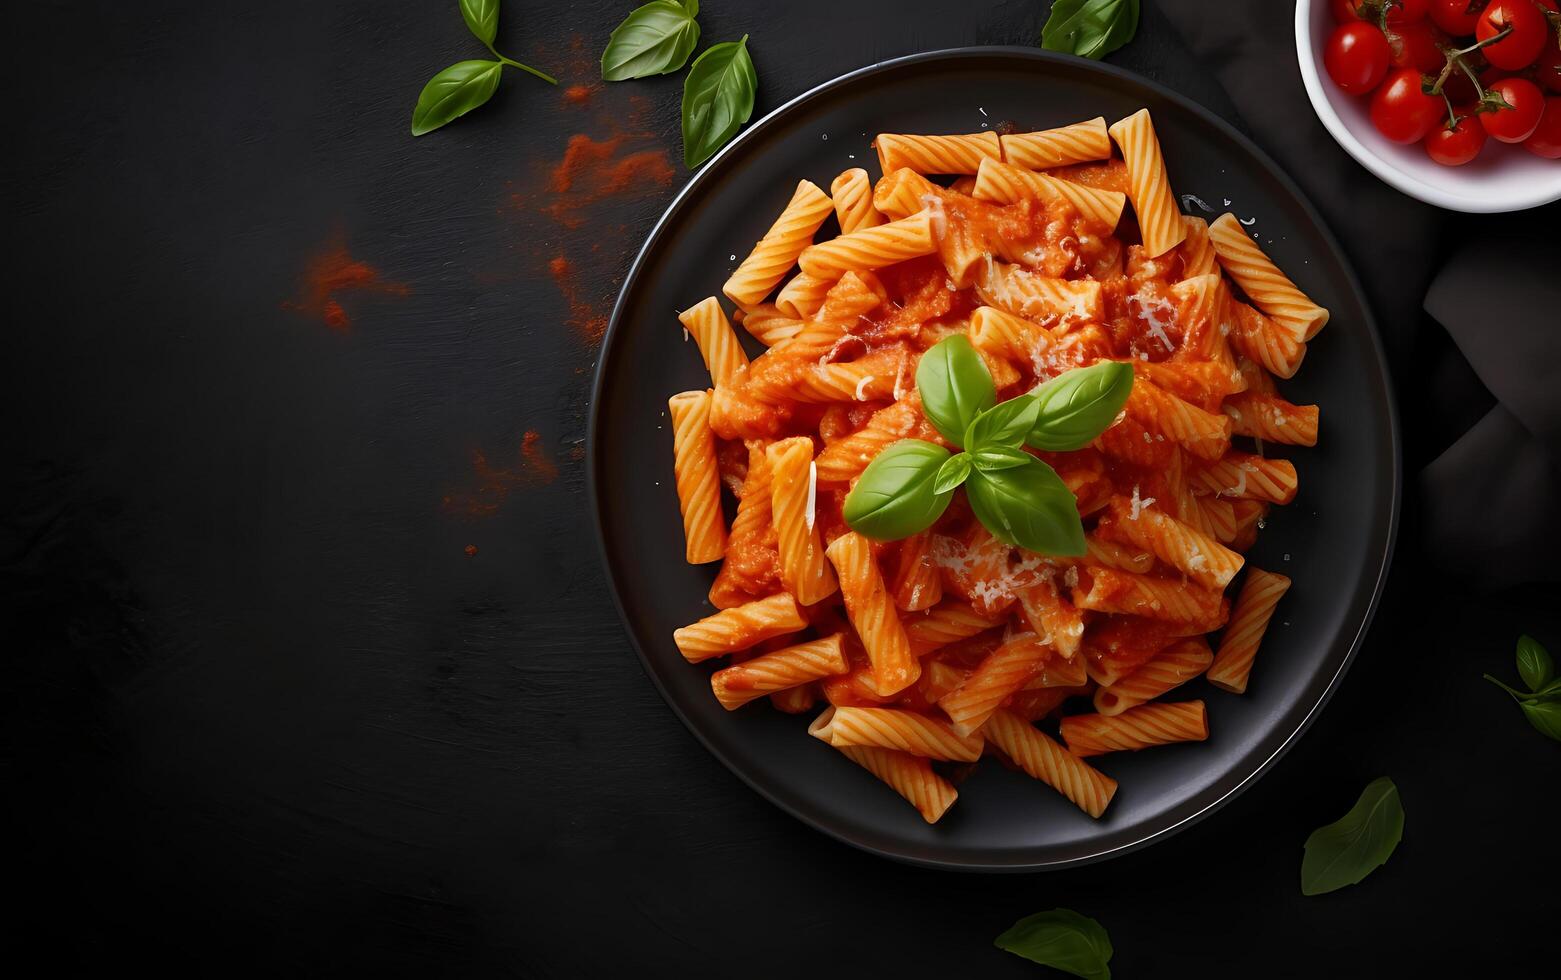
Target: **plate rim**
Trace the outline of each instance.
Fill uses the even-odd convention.
[[[1031,47],[993,45],[937,49],[874,62],[824,81],[779,105],[747,127],[703,165],[665,207],[626,272],[600,345],[590,391],[585,448],[587,501],[598,554],[618,618],[646,675],[673,713],[701,745],[744,784],[791,817],[843,844],[895,862],[933,869],[985,873],[1024,873],[1078,867],[1131,853],[1180,833],[1221,809],[1267,773],[1308,730],[1339,687],[1361,648],[1383,597],[1396,545],[1402,506],[1402,442],[1394,386],[1377,323],[1354,266],[1313,203],[1283,168],[1241,131],[1212,110],[1150,78],[1113,65]],[[668,226],[732,152],[798,108],[862,78],[919,63],[984,59],[1057,65],[1147,87],[1221,131],[1249,153],[1277,179],[1319,231],[1327,247],[1340,258],[1347,284],[1363,310],[1366,336],[1386,398],[1388,440],[1391,458],[1387,532],[1367,607],[1345,653],[1319,697],[1289,734],[1252,770],[1205,805],[1173,823],[1147,832],[1128,842],[1082,855],[1048,860],[993,863],[924,857],[875,846],[801,812],[759,783],[699,730],[662,683],[628,616],[608,548],[600,485],[600,427],[609,352],[622,324],[629,294]]]

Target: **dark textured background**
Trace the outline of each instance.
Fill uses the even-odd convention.
[[[631,253],[675,187],[606,202],[574,231],[540,215],[531,196],[573,132],[646,131],[635,147],[677,150],[678,77],[611,86],[582,107],[512,71],[491,103],[444,131],[413,141],[406,127],[419,86],[445,63],[482,55],[452,3],[356,3],[35,3],[19,7],[6,168],[10,347],[0,364],[0,624],[9,892],[25,906],[10,943],[70,964],[231,973],[373,969],[392,974],[574,976],[630,965],[691,976],[790,976],[832,963],[930,975],[1033,976],[1038,970],[989,946],[1020,915],[1061,905],[1098,917],[1111,931],[1119,974],[1344,975],[1480,962],[1488,970],[1531,963],[1556,919],[1539,841],[1555,841],[1558,754],[1479,673],[1512,677],[1512,641],[1526,629],[1561,652],[1561,607],[1553,588],[1479,596],[1419,561],[1413,493],[1388,595],[1356,667],[1312,731],[1259,785],[1203,824],[1147,851],[1063,874],[998,877],[916,871],[857,853],[780,814],[706,754],[653,692],[610,609],[587,518],[580,451],[594,348],[570,322],[607,309]],[[1043,2],[710,3],[701,13],[705,44],[750,33],[762,113],[817,83],[874,60],[943,46],[1033,43],[1047,8]],[[1301,842],[1379,774],[1396,778],[1408,813],[1405,839],[1388,866],[1359,887],[1308,900],[1296,888]],[[1484,405],[1435,325],[1393,324],[1410,475]],[[577,84],[593,81],[593,58],[631,3],[511,3],[501,19],[500,49]],[[1137,41],[1111,57],[1243,123],[1150,2]],[[297,305],[308,260],[336,240],[409,293],[342,292],[346,332]],[[583,268],[572,307],[546,269],[558,254]]]

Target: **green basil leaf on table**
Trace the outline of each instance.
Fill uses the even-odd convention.
[[[1055,909],[1022,918],[997,938],[994,944],[999,948],[1043,965],[1091,980],[1109,980],[1111,975],[1108,963],[1114,953],[1106,930],[1095,920],[1068,909]]]
[[[699,9],[698,0],[681,0],[681,4],[688,12],[690,16],[697,16]]]
[[[987,472],[1027,465],[1034,457],[1015,446],[989,446],[971,451],[971,456],[976,468]]]
[[[1036,553],[1063,556],[1082,556],[1086,551],[1084,534],[1074,495],[1050,466],[1032,456],[1026,464],[1005,469],[973,471],[964,485],[967,497],[976,516],[993,535],[1004,542]]]
[[[1301,870],[1301,890],[1304,895],[1318,895],[1357,883],[1386,862],[1402,838],[1404,813],[1396,786],[1388,777],[1382,777],[1368,784],[1355,805],[1339,820],[1316,830],[1307,838]]]
[[[685,81],[682,105],[682,125],[685,165],[692,169],[711,157],[751,117],[757,86],[756,72],[746,47],[747,36],[736,42],[727,42],[710,47],[696,59]]]
[[[963,438],[965,447],[970,448],[994,446],[1015,447],[1022,445],[1028,433],[1037,421],[1041,406],[1037,400],[1028,396],[1020,396],[996,405],[977,415],[965,430]]]
[[[675,72],[685,65],[697,44],[701,29],[696,21],[697,3],[686,5],[669,0],[656,0],[635,9],[613,30],[601,59],[602,79],[609,81],[619,81]]]
[[[942,463],[934,478],[934,492],[940,494],[950,492],[964,482],[971,472],[973,461],[970,454],[962,452],[950,457]]]
[[[1517,642],[1516,655],[1517,668],[1520,676],[1531,691],[1538,691],[1551,681],[1555,675],[1554,663],[1548,651],[1532,637],[1523,634]]]
[[[924,414],[942,436],[953,444],[963,446],[966,431],[979,414],[994,407],[996,400],[995,386],[985,365],[965,335],[954,334],[934,345],[921,358],[917,369],[916,380]]]
[[[414,111],[411,127],[412,135],[419,136],[439,128],[488,101],[497,87],[503,65],[498,61],[470,60],[456,63],[436,74],[423,88]]]
[[[945,448],[921,440],[903,439],[884,449],[868,464],[846,499],[842,514],[848,526],[867,537],[879,540],[899,540],[930,527],[947,507],[953,491],[937,492],[934,484],[939,470],[951,456]]]
[[[1546,700],[1542,701],[1521,702],[1520,706],[1525,716],[1533,727],[1553,740],[1561,741],[1561,701]]]
[[[472,33],[486,45],[491,46],[495,40],[500,4],[499,0],[459,0],[459,5],[462,16]]]
[[[1031,394],[1039,404],[1038,418],[1025,440],[1031,447],[1051,451],[1071,451],[1083,448],[1113,423],[1128,399],[1133,386],[1133,369],[1128,363],[1107,361],[1087,367],[1070,370],[1037,387]]]
[[[1139,20],[1140,0],[1056,0],[1042,31],[1042,47],[1049,50],[1073,54],[1092,59],[1098,59],[1124,45],[1134,37]]]

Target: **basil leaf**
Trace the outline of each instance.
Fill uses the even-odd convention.
[[[1018,448],[1009,446],[989,446],[970,453],[977,469],[985,471],[1002,470],[1027,465],[1034,457]]]
[[[1048,50],[1069,53],[1092,59],[1098,59],[1132,40],[1138,25],[1140,10],[1140,0],[1056,0],[1042,31],[1041,46]]]
[[[934,482],[934,492],[940,494],[950,492],[966,480],[972,469],[972,457],[967,453],[962,452],[948,458],[937,471]]]
[[[612,33],[601,59],[602,78],[611,82],[674,72],[683,67],[697,44],[701,30],[696,20],[697,2],[692,2],[692,7],[669,0],[656,0],[634,9]]]
[[[966,495],[976,516],[996,538],[1007,543],[1036,553],[1065,556],[1083,556],[1086,550],[1084,535],[1075,497],[1051,467],[1041,460],[1031,457],[1025,465],[999,470],[974,470],[965,483]]]
[[[1112,425],[1128,399],[1133,385],[1132,365],[1123,362],[1105,361],[1088,367],[1070,370],[1037,387],[1032,393],[1039,405],[1039,415],[1025,440],[1033,448],[1052,451],[1069,451],[1081,449]]]
[[[688,12],[691,17],[697,16],[699,9],[698,0],[681,0],[681,4]]]
[[[1041,406],[1037,399],[1027,396],[1020,396],[1001,403],[977,415],[964,433],[964,444],[967,448],[992,446],[1015,447],[1022,445],[1027,434],[1037,421]]]
[[[486,45],[491,46],[495,38],[500,5],[499,0],[459,0],[459,5],[462,16],[472,33]]]
[[[1516,658],[1519,675],[1531,691],[1538,691],[1551,681],[1555,675],[1554,662],[1546,649],[1530,636],[1522,635],[1517,642]]]
[[[682,127],[685,165],[691,169],[706,161],[750,118],[753,109],[757,83],[756,73],[746,46],[747,34],[738,42],[728,42],[712,46],[696,59],[685,82],[682,106]]]
[[[963,334],[954,334],[937,343],[922,356],[917,369],[916,380],[924,414],[942,436],[955,445],[963,445],[966,431],[979,414],[994,407],[996,399],[995,387],[986,365]]]
[[[496,61],[470,60],[456,63],[435,75],[423,88],[414,111],[411,127],[412,135],[419,136],[439,128],[483,104],[491,97],[499,82],[502,64]]]
[[[867,537],[882,540],[896,540],[929,528],[945,510],[952,495],[951,491],[939,493],[934,488],[936,475],[949,456],[947,449],[921,440],[903,439],[887,447],[870,462],[846,498],[843,515],[848,526]]]
[[[1561,741],[1561,701],[1536,701],[1534,702],[1521,702],[1520,706],[1532,726],[1543,734],[1554,740]]]
[[[1402,837],[1404,813],[1396,787],[1389,777],[1382,777],[1368,784],[1356,803],[1343,818],[1313,832],[1307,839],[1301,870],[1301,891],[1308,896],[1326,893],[1358,882],[1387,861]]]
[[[1046,966],[1092,980],[1109,980],[1111,974],[1108,963],[1114,953],[1107,932],[1096,920],[1067,909],[1055,909],[1022,918],[996,939],[994,944],[999,948]]]

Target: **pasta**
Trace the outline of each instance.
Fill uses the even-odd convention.
[[[1224,213],[1210,225],[1209,233],[1220,264],[1256,305],[1298,342],[1310,341],[1327,323],[1328,311],[1316,304],[1279,270],[1248,235],[1239,220],[1233,214]]]
[[[843,172],[832,182],[830,192],[841,233],[845,234],[882,224],[885,219],[873,205],[871,180],[867,171],[861,168],[852,168]]]
[[[1233,693],[1244,693],[1256,653],[1279,600],[1290,587],[1291,581],[1288,577],[1254,568],[1249,571],[1232,612],[1231,620],[1222,636],[1212,664],[1206,676],[1211,684]]]
[[[720,482],[715,451],[714,437],[710,426],[711,396],[707,391],[682,392],[668,400],[668,409],[674,432],[674,471],[685,531],[687,560],[691,565],[714,561],[724,557],[727,535],[720,502]]]
[[[1161,150],[1148,110],[1143,109],[1109,127],[1110,135],[1122,150],[1127,169],[1129,193],[1140,227],[1145,251],[1149,257],[1158,257],[1176,246],[1186,237],[1186,227],[1177,208]]]
[[[776,711],[810,717],[809,733],[906,799],[927,823],[938,823],[956,802],[960,768],[997,756],[1099,819],[1115,796],[1111,754],[1210,738],[1204,692],[1245,692],[1288,579],[1246,561],[1266,516],[1299,494],[1299,471],[1285,453],[1318,444],[1321,412],[1281,393],[1327,316],[1261,252],[1231,215],[1212,222],[1180,214],[1147,110],[1108,125],[1104,117],[1029,134],[878,135],[879,176],[853,166],[822,190],[806,181],[721,290],[736,311],[712,295],[678,315],[709,373],[709,387],[670,398],[675,481],[689,563],[721,562],[710,583],[708,614],[673,633],[677,649],[691,665],[728,656],[708,674],[713,697],[729,712],[766,700]],[[1062,555],[1028,551],[983,518],[968,486],[896,540],[875,540],[847,504],[869,466],[904,439],[929,445],[897,448],[890,471],[910,453],[958,452],[968,418],[934,425],[923,404],[918,371],[928,350],[951,336],[968,340],[975,372],[984,366],[998,404],[1020,397],[1074,369],[1116,361],[1125,399],[1084,436],[1023,450],[1048,465],[1073,498],[1083,539]],[[839,234],[820,236],[832,214]]]
[[[944,136],[879,134],[875,140],[881,170],[886,175],[904,167],[923,174],[975,174],[981,160],[988,158],[1000,159],[1002,155],[1000,140],[996,133],[988,131],[978,134]]]
[[[1191,702],[1146,704],[1115,715],[1076,715],[1062,719],[1060,730],[1070,752],[1079,757],[1087,757],[1109,752],[1139,749],[1178,742],[1207,740],[1208,734],[1207,716],[1204,702],[1196,700]]]
[[[935,823],[954,804],[958,793],[949,782],[936,774],[927,759],[891,749],[854,745],[834,745],[842,754],[889,786],[917,809],[927,823]],[[809,733],[833,746],[830,736],[830,723],[834,709],[829,709],[809,726]]]
[[[803,180],[798,185],[791,199],[775,222],[722,287],[723,294],[741,307],[758,303],[778,284],[812,241],[813,236],[834,209],[833,202],[813,183]]]
[[[848,668],[842,645],[841,635],[837,633],[825,638],[787,647],[723,669],[712,675],[711,684],[717,700],[728,710],[733,710],[756,698],[802,685],[825,676],[844,673]]]
[[[1097,117],[1090,120],[1044,131],[1004,135],[1000,137],[1001,159],[1016,166],[1036,170],[1083,162],[1108,159],[1112,153],[1105,118]]]

